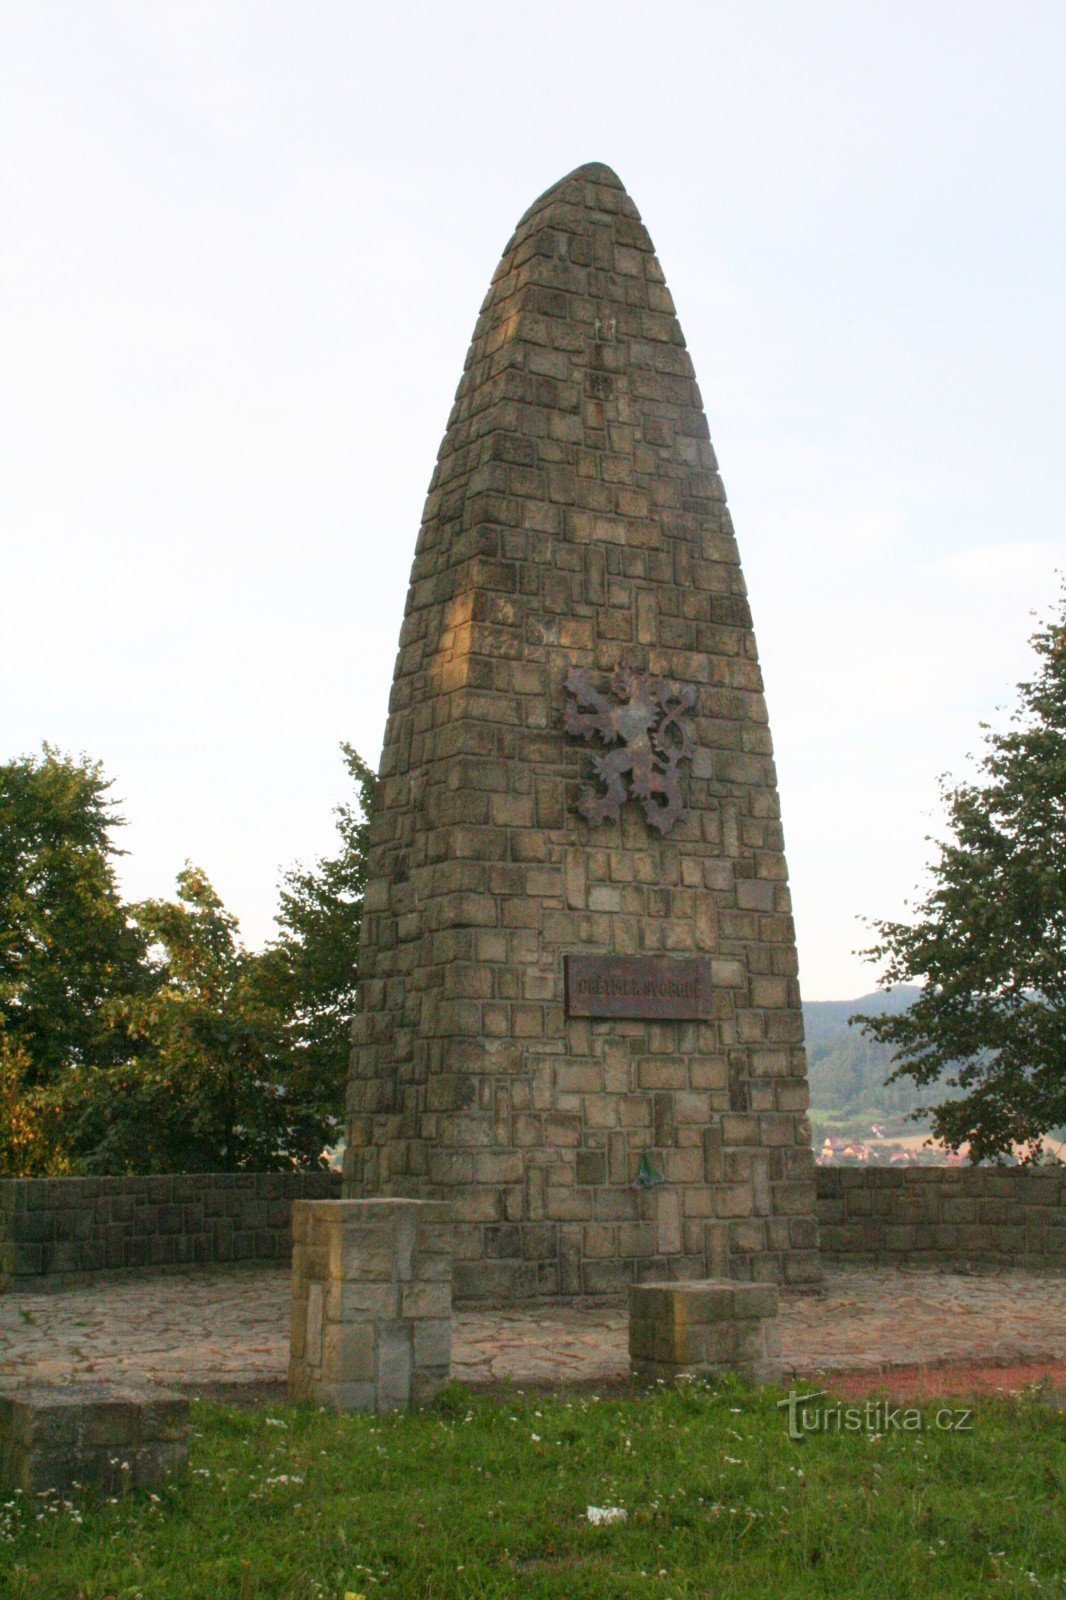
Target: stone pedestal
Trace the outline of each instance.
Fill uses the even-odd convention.
[[[34,1494],[49,1490],[64,1493],[75,1484],[114,1495],[130,1488],[153,1489],[187,1463],[188,1400],[163,1389],[133,1388],[106,1383],[49,1384],[35,1381],[5,1384],[0,1390],[0,1479],[5,1489]]]
[[[403,1410],[430,1400],[447,1380],[450,1366],[452,1248],[445,1204],[398,1199],[394,1200],[296,1201],[293,1207],[293,1264],[289,1391],[293,1401],[312,1401],[341,1410]]]
[[[737,1283],[721,1280],[649,1283],[631,1288],[629,1311],[629,1350],[633,1375],[644,1381],[671,1380],[681,1374],[708,1375],[731,1370],[753,1381],[770,1381],[779,1375],[780,1340],[776,1322],[778,1309],[777,1289],[772,1285]]]

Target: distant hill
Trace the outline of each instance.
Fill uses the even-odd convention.
[[[854,1135],[867,1133],[874,1122],[895,1133],[920,1131],[922,1124],[908,1121],[908,1114],[923,1102],[944,1097],[944,1091],[931,1086],[920,1089],[908,1079],[885,1087],[885,1080],[893,1068],[892,1048],[868,1037],[857,1026],[849,1028],[847,1018],[857,1013],[897,1013],[906,1009],[920,992],[916,986],[901,986],[888,991],[879,991],[852,1001],[805,1002],[803,1006],[811,1103],[811,1121],[817,1127]]]

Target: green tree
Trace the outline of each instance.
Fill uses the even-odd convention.
[[[71,1170],[105,1173],[273,1168],[311,1165],[340,1133],[374,776],[350,746],[342,747],[359,800],[336,808],[341,849],[309,870],[293,869],[280,886],[279,937],[259,955],[241,946],[237,926],[202,871],[189,865],[178,877],[178,898],[123,906],[114,883],[112,830],[118,823],[100,766],[52,752],[0,768],[0,1174]]]
[[[177,900],[148,900],[130,908],[147,945],[156,982],[149,993],[118,998],[112,1010],[130,1038],[132,1059],[107,1071],[78,1071],[63,1080],[64,1111],[81,1170],[102,1172],[239,1170],[302,1166],[317,1158],[325,1134],[319,1117],[304,1104],[286,1046],[284,1018],[262,997],[255,958],[239,943],[236,920],[225,908],[203,872],[189,864],[177,877]]]
[[[334,809],[341,846],[335,855],[319,860],[313,869],[295,867],[285,875],[279,893],[278,936],[258,959],[258,984],[265,1003],[284,1015],[287,1046],[304,1103],[315,1107],[336,1138],[340,1131],[349,1053],[350,1026],[357,990],[359,945],[370,823],[377,777],[349,743],[341,745],[346,769],[356,789],[356,803],[343,803]]]
[[[1018,686],[1020,699],[1006,733],[987,729],[979,782],[942,786],[951,837],[940,844],[931,890],[917,906],[913,923],[873,922],[879,941],[865,953],[885,962],[881,987],[922,979],[921,992],[902,1014],[856,1017],[864,1030],[895,1048],[897,1065],[891,1079],[906,1075],[922,1086],[943,1082],[960,1090],[958,1097],[929,1106],[933,1131],[951,1149],[969,1140],[971,1161],[1001,1156],[1019,1143],[1039,1159],[1043,1135],[1066,1123],[1066,589],[1059,615],[1032,636],[1040,670]]]
[[[113,830],[123,823],[107,794],[111,786],[98,763],[63,755],[45,744],[41,754],[0,764],[0,1028],[22,1063],[20,1070],[26,1088],[49,1085],[73,1065],[109,1067],[128,1055],[128,1041],[114,1022],[110,1004],[117,996],[144,991],[149,982],[141,936],[128,919],[115,883]]]

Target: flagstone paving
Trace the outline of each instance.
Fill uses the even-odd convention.
[[[287,1269],[265,1266],[101,1281],[90,1287],[0,1296],[0,1375],[54,1379],[149,1380],[190,1389],[283,1383],[287,1359],[290,1277]],[[821,1294],[784,1293],[780,1328],[786,1372],[806,1376],[829,1370],[874,1372],[904,1366],[978,1362],[987,1366],[1066,1361],[1066,1275],[1008,1271],[968,1274],[913,1268],[829,1265]],[[584,1302],[488,1312],[461,1311],[454,1320],[453,1377],[475,1384],[601,1382],[623,1377],[627,1370],[626,1310],[623,1302]]]

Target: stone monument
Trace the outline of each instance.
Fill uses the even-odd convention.
[[[447,1200],[454,1221],[455,1297],[465,1301],[616,1292],[643,1280],[699,1278],[814,1283],[819,1271],[797,961],[769,727],[738,551],[694,374],[663,274],[637,210],[610,168],[590,163],[563,179],[531,206],[507,246],[482,307],[425,505],[397,658],[372,831],[348,1105],[345,1194]]]

